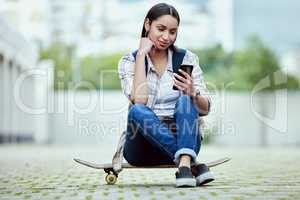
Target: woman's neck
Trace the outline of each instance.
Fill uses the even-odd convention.
[[[168,50],[161,50],[153,49],[152,51],[151,49],[150,55],[149,53],[152,62],[154,65],[157,72],[159,76],[163,76],[162,75],[164,72],[165,71],[168,60]]]
[[[151,58],[159,58],[157,59],[165,58],[167,56],[168,50],[160,50],[155,48],[151,50],[149,54]]]

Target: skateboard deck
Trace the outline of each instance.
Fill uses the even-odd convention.
[[[96,169],[108,169],[113,168],[112,164],[99,164],[91,162],[90,162],[83,160],[74,158],[74,161],[85,166]],[[146,166],[135,166],[131,165],[128,163],[122,163],[122,168],[126,169],[131,168],[176,168],[176,165],[164,165]],[[226,157],[220,159],[205,163],[209,168],[222,164],[229,161],[231,159]]]
[[[95,169],[103,169],[107,174],[107,175],[105,179],[108,185],[109,184],[115,184],[116,180],[117,182],[118,173],[115,173],[113,169],[113,165],[111,163],[109,164],[101,164],[90,162],[83,160],[74,158],[74,161],[82,165]],[[125,169],[145,168],[176,168],[176,165],[165,165],[145,166],[135,166],[131,165],[128,163],[122,163],[122,168]],[[231,159],[227,157],[223,157],[225,158],[218,159],[210,162],[204,163],[205,164],[210,168],[211,168],[229,161]],[[199,164],[201,163],[196,163]]]

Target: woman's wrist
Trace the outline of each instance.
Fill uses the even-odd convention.
[[[196,100],[198,96],[201,96],[200,91],[195,91],[191,94],[191,98]]]
[[[140,56],[146,56],[147,53],[143,50],[138,50],[137,55]]]

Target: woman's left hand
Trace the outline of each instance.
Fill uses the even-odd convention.
[[[184,75],[184,77],[181,76],[175,73],[173,78],[175,86],[181,91],[183,91],[184,94],[191,96],[193,96],[194,92],[193,80],[191,76],[187,73],[180,69],[179,68],[180,73]],[[180,81],[176,80],[179,79]]]

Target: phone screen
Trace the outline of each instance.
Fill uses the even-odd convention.
[[[179,69],[183,70],[184,71],[190,75],[191,76],[193,68],[193,65],[181,65]],[[183,77],[186,77],[178,71],[176,72],[174,72]],[[178,90],[178,89],[174,84],[173,88],[174,90]],[[181,80],[176,79],[179,81]]]

